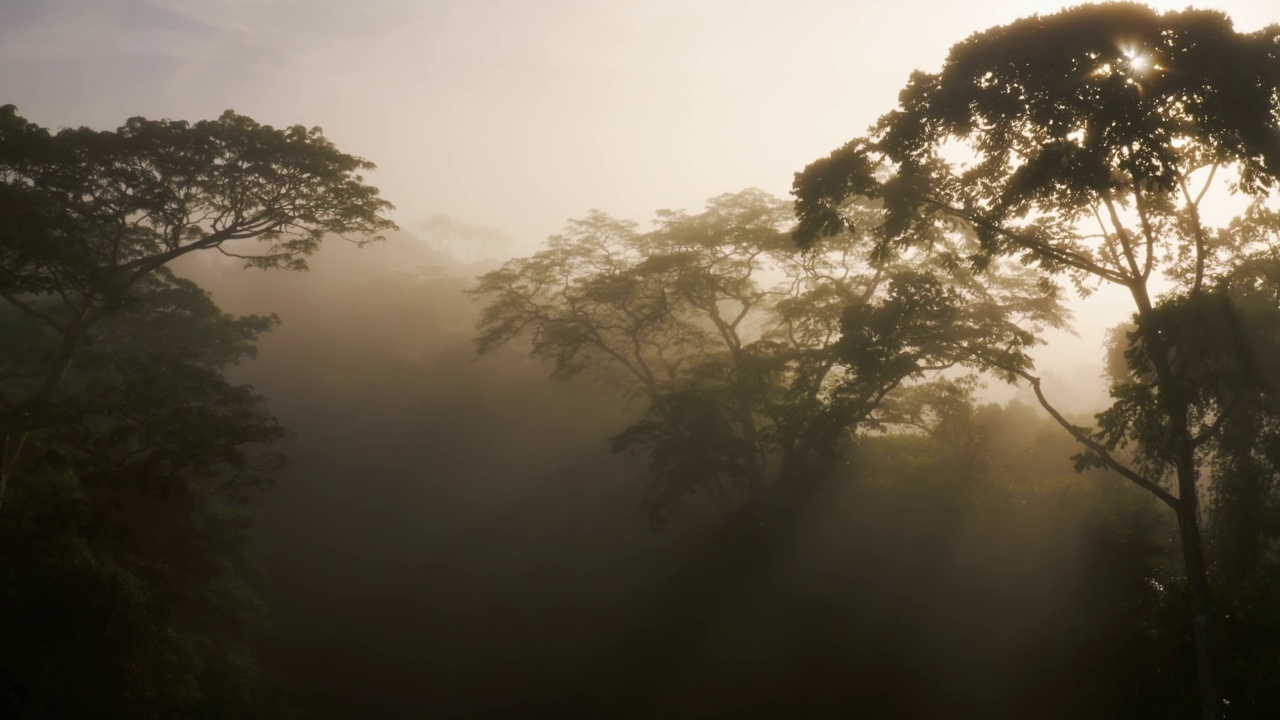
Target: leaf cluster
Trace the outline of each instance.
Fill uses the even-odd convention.
[[[935,254],[918,253],[880,263],[863,251],[864,237],[853,233],[799,252],[791,242],[789,209],[778,199],[750,190],[712,199],[703,213],[660,211],[650,233],[598,212],[574,223],[533,256],[512,261],[481,278],[473,293],[484,300],[477,341],[481,354],[526,336],[532,356],[553,362],[553,377],[564,379],[584,375],[609,382],[648,404],[643,419],[613,439],[614,450],[649,453],[652,507],[656,514],[683,495],[699,491],[741,505],[779,483],[808,482],[836,458],[860,427],[885,427],[874,413],[886,396],[900,386],[959,365],[1023,368],[1041,329],[1061,322],[1063,315],[1055,290],[1009,267],[999,279],[983,278],[956,259],[970,240],[962,233],[935,233]],[[874,203],[848,210],[872,223],[883,213]]]
[[[375,168],[366,160],[340,152],[318,129],[295,126],[279,130],[228,110],[217,119],[195,122],[133,118],[117,130],[66,129],[53,133],[23,119],[12,105],[0,108],[0,261],[5,281],[0,288],[10,293],[53,292],[104,293],[191,251],[213,249],[243,257],[250,266],[301,269],[327,233],[363,241],[395,225],[383,216],[391,207],[361,175]],[[243,256],[225,248],[256,240],[261,250]]]
[[[1231,167],[1233,190],[1261,197],[1273,191],[1280,168],[1280,26],[1239,34],[1222,12],[1190,10],[1160,14],[1142,5],[1120,4],[1083,6],[1049,16],[1034,16],[976,34],[953,48],[941,72],[915,73],[900,95],[900,107],[883,116],[869,133],[796,174],[797,238],[807,243],[848,226],[844,210],[850,197],[876,197],[885,204],[886,221],[875,229],[886,248],[919,242],[922,231],[941,222],[960,220],[972,226],[982,244],[975,263],[1003,254],[1019,257],[1051,274],[1065,273],[1087,290],[1089,279],[1129,284],[1149,276],[1154,263],[1208,242],[1196,216],[1187,216],[1203,196],[1187,185],[1196,172]],[[1102,234],[1082,229],[1097,220]],[[1180,246],[1164,248],[1165,238]]]
[[[11,433],[17,423],[30,433],[0,516],[0,565],[7,611],[0,625],[0,663],[6,678],[0,708],[16,717],[42,708],[56,714],[128,717],[150,714],[191,717],[260,716],[271,714],[265,677],[254,658],[253,639],[265,622],[265,606],[254,588],[256,572],[251,550],[255,516],[247,502],[284,460],[267,447],[287,435],[252,388],[227,382],[224,368],[253,354],[256,336],[276,325],[273,317],[236,318],[220,312],[206,292],[161,270],[134,285],[118,310],[92,327],[57,393],[46,402],[5,416]],[[0,346],[0,360],[9,368],[35,368],[56,354],[59,339],[28,314],[6,307],[0,314],[0,326],[14,343]]]

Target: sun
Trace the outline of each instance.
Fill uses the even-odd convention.
[[[1099,53],[1090,53],[1090,58],[1102,62],[1091,71],[1090,75],[1095,78],[1116,77],[1122,78],[1126,84],[1142,88],[1165,69],[1159,64],[1157,57],[1144,46],[1130,42],[1121,42],[1116,44],[1120,54],[1108,60],[1099,57]]]
[[[1152,55],[1143,48],[1133,45],[1121,46],[1121,51],[1126,61],[1128,71],[1137,76],[1144,77],[1160,70],[1161,69]]]

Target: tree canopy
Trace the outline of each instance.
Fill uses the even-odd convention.
[[[270,446],[288,435],[252,388],[226,381],[225,368],[253,354],[256,337],[276,324],[275,317],[233,317],[220,312],[207,293],[161,269],[134,284],[121,309],[101,319],[53,402],[32,411],[33,431],[0,516],[0,574],[3,578],[6,611],[0,625],[0,666],[6,681],[0,704],[6,714],[46,713],[62,716],[136,717],[140,714],[263,717],[277,712],[269,697],[270,683],[255,659],[254,645],[266,619],[250,545],[255,517],[248,503],[284,461]],[[41,326],[24,315],[0,312],[6,355],[23,360],[21,367],[39,370]]]
[[[1227,165],[1236,173],[1230,188],[1251,198],[1266,197],[1280,174],[1280,136],[1276,132],[1280,58],[1276,26],[1248,34],[1236,33],[1227,17],[1213,10],[1157,13],[1139,4],[1088,5],[1052,16],[1037,16],[979,33],[954,47],[940,73],[915,73],[901,94],[900,107],[882,117],[867,136],[855,140],[798,174],[795,187],[802,240],[838,231],[850,220],[841,216],[842,203],[853,194],[883,198],[888,212],[882,239],[901,241],[944,214],[973,224],[987,254],[1016,254],[1050,269],[1122,283],[1149,277],[1155,264],[1185,258],[1193,285],[1213,256],[1223,254],[1197,217],[1208,176]],[[1199,254],[1158,252],[1156,238],[1199,248]],[[1132,208],[1132,226],[1108,227],[1130,216],[1123,209]],[[1103,231],[1080,229],[1081,221]]]
[[[6,437],[0,476],[0,499],[27,437],[94,340],[94,327],[135,299],[131,292],[172,261],[193,252],[217,251],[259,268],[306,269],[306,257],[315,252],[328,234],[366,243],[395,225],[384,216],[391,206],[360,175],[374,165],[340,151],[316,128],[275,129],[229,111],[216,120],[193,122],[133,118],[115,132],[68,128],[54,133],[22,118],[12,105],[0,108],[0,297],[5,313],[23,317],[26,343],[4,347],[0,376],[0,429]]]
[[[474,292],[485,300],[478,343],[482,353],[525,335],[533,356],[553,362],[553,376],[565,379],[588,374],[646,402],[646,416],[613,438],[615,450],[645,450],[651,459],[651,507],[656,516],[688,493],[703,492],[741,507],[784,485],[813,478],[853,433],[902,419],[878,411],[885,397],[901,385],[945,378],[938,373],[955,367],[988,367],[996,356],[1013,368],[1023,366],[1040,329],[1060,321],[1062,312],[1053,289],[1012,270],[1003,277],[981,278],[955,259],[968,240],[962,233],[935,233],[936,253],[877,262],[858,250],[864,240],[852,234],[804,253],[797,253],[789,237],[790,212],[786,204],[755,189],[711,199],[702,214],[661,210],[650,233],[600,212],[571,223],[564,234],[550,238],[546,249],[482,276]],[[855,210],[871,219],[881,211],[870,205]]]
[[[257,268],[301,269],[327,236],[365,244],[394,225],[384,216],[391,206],[360,176],[373,165],[336,149],[317,128],[274,129],[232,112],[194,124],[133,118],[115,132],[71,128],[52,133],[0,107],[0,432],[5,438],[0,474],[0,573],[5,609],[0,625],[0,714],[16,716],[183,717],[270,717],[281,711],[254,647],[265,618],[251,546],[254,515],[248,501],[284,462],[269,446],[288,436],[253,388],[226,380],[226,368],[254,355],[257,337],[279,323],[275,316],[236,317],[223,313],[204,290],[173,273],[167,264],[192,252],[217,251]]]
[[[1280,25],[1240,34],[1221,12],[1192,10],[1161,14],[1135,3],[1077,7],[1054,15],[1035,16],[976,34],[953,48],[941,72],[914,74],[900,95],[900,105],[858,138],[796,175],[795,193],[801,243],[842,231],[857,220],[846,211],[853,197],[883,201],[886,219],[873,228],[880,251],[891,254],[912,246],[939,224],[965,223],[980,243],[969,259],[978,268],[998,257],[1014,257],[1052,277],[1068,279],[1084,294],[1104,282],[1123,286],[1133,298],[1132,349],[1111,391],[1115,401],[1093,432],[1073,425],[1055,411],[1030,372],[1012,371],[1032,383],[1044,406],[1086,447],[1078,462],[1110,468],[1162,499],[1178,516],[1194,606],[1204,717],[1219,717],[1222,705],[1215,678],[1209,589],[1200,536],[1201,469],[1230,457],[1223,428],[1244,421],[1259,431],[1257,410],[1274,406],[1274,391],[1253,368],[1271,340],[1243,319],[1262,311],[1272,296],[1280,217],[1275,202],[1280,165]],[[1206,199],[1216,196],[1243,208],[1236,220],[1217,228],[1206,219]]]

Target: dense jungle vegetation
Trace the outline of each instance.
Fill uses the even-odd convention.
[[[1280,716],[1280,208],[1280,27],[1239,34],[1221,12],[1087,5],[981,32],[955,46],[940,72],[917,72],[878,124],[795,175],[793,201],[741,189],[643,221],[591,210],[525,257],[463,261],[450,248],[503,244],[502,232],[442,216],[402,230],[365,176],[373,164],[342,152],[316,128],[273,128],[233,112],[195,123],[134,118],[115,131],[40,128],[6,105],[0,113],[0,716],[13,718],[542,717],[1264,718]],[[1096,358],[1111,398],[1093,414],[1066,413],[1034,362],[1051,330],[1070,327],[1073,296],[1116,285],[1132,299]],[[1016,399],[994,403],[990,390],[1013,385]],[[1220,224],[1208,210],[1218,200],[1233,210]]]

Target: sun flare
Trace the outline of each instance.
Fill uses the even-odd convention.
[[[1160,69],[1153,56],[1144,49],[1133,46],[1127,46],[1122,48],[1122,52],[1127,62],[1128,69],[1134,74],[1140,76],[1145,76]]]

